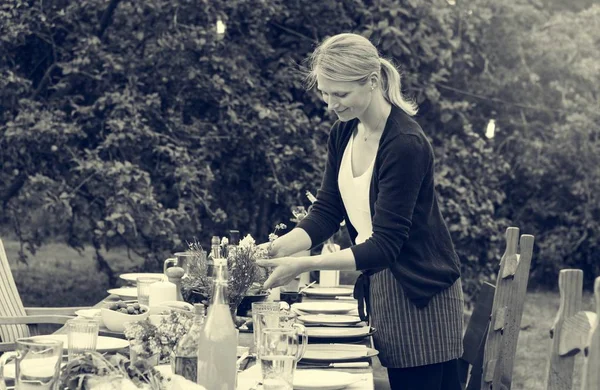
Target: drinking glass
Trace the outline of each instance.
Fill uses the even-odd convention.
[[[277,302],[267,301],[269,302],[255,302],[251,304],[251,308],[253,323],[253,336],[254,344],[255,351],[258,347],[258,340],[260,335],[260,331],[257,327],[258,314],[267,312],[274,313],[279,313],[280,309],[280,304]]]
[[[94,320],[76,318],[71,320],[67,321],[66,325],[67,329],[68,345],[68,357],[69,361],[87,351],[93,351],[96,349],[99,327],[98,321]]]
[[[139,277],[136,279],[137,283],[137,288],[138,302],[139,304],[148,306],[149,304],[150,285],[157,282],[161,282],[163,279],[156,277]]]
[[[304,336],[298,338],[298,335],[306,332],[303,326],[299,324],[294,324],[289,328],[262,328],[258,351],[257,350],[260,363],[263,387],[264,390],[293,390],[293,377],[297,362],[303,357],[305,351],[307,340]]]
[[[4,388],[4,367],[10,360],[15,360],[15,388],[21,390],[52,390],[57,388],[59,378],[63,347],[63,342],[58,340],[26,338],[21,338],[16,341],[16,351],[6,353],[0,357],[0,388]]]

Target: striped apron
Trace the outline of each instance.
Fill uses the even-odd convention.
[[[370,325],[376,329],[373,338],[375,347],[379,352],[379,358],[383,366],[393,368],[405,368],[444,362],[462,356],[463,348],[462,340],[463,328],[463,301],[462,284],[460,278],[451,286],[432,297],[428,305],[423,308],[417,308],[405,295],[402,287],[388,268],[369,277],[369,295]]]

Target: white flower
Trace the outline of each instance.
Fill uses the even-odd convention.
[[[239,246],[239,247],[246,248],[251,248],[255,246],[255,241],[253,237],[249,234],[248,234],[240,241]]]

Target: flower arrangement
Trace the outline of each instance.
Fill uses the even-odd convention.
[[[235,249],[230,247],[227,252],[228,274],[228,296],[232,315],[252,285],[257,284],[261,285],[266,279],[267,273],[256,264],[257,259],[264,258],[268,256],[267,248],[259,247],[251,235],[246,235]],[[191,301],[191,295],[195,292],[200,294],[204,300],[209,300],[212,293],[212,278],[206,274],[206,255],[202,256],[200,252],[204,253],[201,246],[197,243],[190,245],[190,250],[198,254],[189,265],[189,271],[182,279],[182,295],[186,301]],[[224,247],[228,245],[227,240],[222,240],[220,244]]]
[[[144,356],[146,357],[154,355],[161,352],[161,345],[157,327],[147,320],[128,323],[125,326],[124,335],[130,342],[130,350],[140,356]]]
[[[104,355],[95,351],[88,351],[72,359],[61,368],[59,382],[57,388],[68,390],[136,390],[140,389],[149,390],[208,390],[203,387],[176,374],[167,377],[146,360],[142,359],[135,362],[118,353],[111,355]]]
[[[233,316],[236,309],[250,289],[256,289],[260,292],[262,285],[269,275],[269,271],[256,265],[256,260],[268,257],[272,243],[277,237],[277,232],[288,227],[284,224],[278,224],[270,235],[268,245],[257,245],[255,239],[249,234],[242,239],[236,247],[228,246],[228,241],[225,237],[221,240],[222,252],[226,253],[228,268],[228,296]],[[189,265],[188,273],[182,279],[182,295],[189,303],[194,292],[199,293],[205,300],[209,300],[212,293],[212,278],[207,273],[207,256],[199,243],[195,242],[189,245],[189,251],[195,253],[193,260]]]
[[[167,316],[162,318],[158,326],[154,325],[148,320],[132,322],[126,325],[124,335],[130,342],[130,350],[142,357],[147,357],[155,354],[160,353],[160,361],[165,362],[169,360],[172,352],[180,339],[186,334],[191,327],[193,320],[192,314],[180,311],[168,310]]]

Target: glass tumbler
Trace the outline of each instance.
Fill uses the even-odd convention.
[[[99,322],[95,320],[77,318],[67,321],[66,325],[67,329],[68,347],[68,357],[69,361],[87,351],[95,351],[97,342],[99,329]]]
[[[137,283],[137,288],[138,302],[139,304],[148,306],[149,304],[150,285],[157,282],[161,282],[163,279],[156,277],[139,277],[136,279]]]

